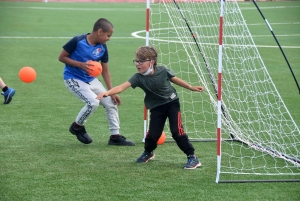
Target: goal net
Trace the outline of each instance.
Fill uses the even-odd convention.
[[[268,72],[256,47],[240,9],[236,1],[227,1],[222,3],[223,19],[223,30],[222,61],[219,61],[220,11],[221,2],[217,0],[160,0],[159,3],[151,4],[149,40],[149,45],[156,47],[159,51],[158,64],[166,66],[174,71],[177,77],[181,78],[192,85],[204,86],[206,90],[202,93],[194,92],[175,86],[180,97],[183,125],[191,140],[208,141],[216,140],[217,127],[218,75],[219,62],[222,66],[222,111],[221,115],[222,133],[222,140],[220,144],[221,154],[218,164],[216,182],[220,181],[220,174],[231,175],[224,178],[232,178],[232,175],[243,175],[250,179],[249,175],[293,175],[300,175],[300,131],[290,114],[276,88]],[[166,127],[165,133],[171,137]]]

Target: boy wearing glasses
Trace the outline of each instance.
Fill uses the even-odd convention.
[[[171,133],[178,146],[187,156],[187,162],[184,166],[184,169],[194,169],[202,165],[194,153],[194,148],[190,142],[187,135],[184,130],[181,119],[179,98],[175,89],[170,82],[190,90],[201,92],[205,89],[201,86],[192,86],[181,79],[176,77],[173,71],[163,66],[157,66],[157,51],[154,47],[144,46],[139,48],[136,52],[134,63],[139,73],[134,74],[128,81],[105,92],[100,93],[96,98],[99,100],[105,97],[114,95],[122,92],[131,86],[133,88],[139,87],[144,90],[145,94],[144,100],[146,108],[150,110],[150,122],[148,135],[146,137],[144,147],[144,151],[141,156],[137,159],[136,163],[145,163],[154,158],[154,154],[153,152],[157,147],[157,142],[161,135],[167,118],[169,119]]]
[[[107,91],[103,85],[97,78],[90,76],[88,72],[90,68],[88,62],[89,61],[100,61],[102,66],[102,76],[107,88],[111,90],[112,86],[108,64],[108,52],[106,42],[110,40],[114,30],[113,25],[108,20],[101,18],[95,22],[93,29],[91,33],[79,35],[74,37],[64,45],[58,60],[65,64],[64,73],[64,79],[65,85],[68,90],[85,104],[78,114],[75,120],[70,126],[69,131],[76,136],[79,141],[85,144],[91,143],[92,139],[86,131],[84,125],[87,120],[99,106],[99,104],[105,108],[110,132],[110,137],[107,145],[135,146],[134,142],[127,140],[124,136],[120,135],[119,130],[120,129],[119,122],[118,110],[116,105],[121,105],[121,100],[117,95],[106,98],[100,101],[96,99],[98,93]]]

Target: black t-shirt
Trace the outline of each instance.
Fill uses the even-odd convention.
[[[179,98],[178,97],[177,92],[170,82],[170,79],[175,76],[174,72],[164,66],[156,66],[154,70],[154,74],[147,76],[145,76],[139,73],[134,74],[134,75],[127,81],[131,83],[131,87],[133,88],[140,87],[145,93],[145,95],[144,102],[147,109],[151,109],[158,106],[165,104]]]

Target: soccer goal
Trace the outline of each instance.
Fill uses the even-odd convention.
[[[157,47],[159,53],[158,64],[167,66],[175,71],[176,75],[193,85],[200,85],[205,87],[206,91],[202,93],[196,93],[181,88],[177,88],[180,97],[183,123],[186,132],[193,141],[217,141],[217,171],[216,182],[281,181],[300,181],[300,132],[276,88],[256,47],[240,9],[237,1],[201,0],[160,0],[159,3],[150,4],[148,0],[149,12],[149,31],[147,38],[149,45]]]

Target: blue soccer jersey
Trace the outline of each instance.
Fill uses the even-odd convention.
[[[82,34],[84,35],[79,35],[74,37],[68,42],[63,46],[63,49],[69,53],[69,57],[74,60],[81,62],[86,62],[90,60],[96,61],[100,61],[106,63],[108,62],[108,52],[106,44],[98,44],[94,46],[89,44],[86,39],[87,35],[88,34]],[[67,64],[65,64],[64,73],[64,80],[70,79],[73,78],[78,79],[84,82],[91,82],[94,78],[87,73],[83,70],[81,68],[73,67]]]

